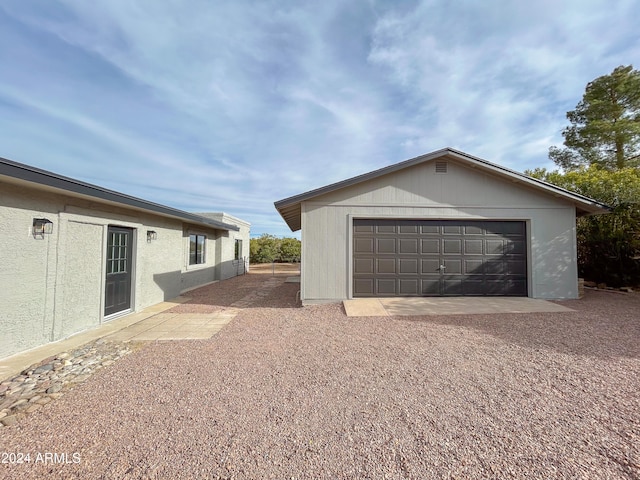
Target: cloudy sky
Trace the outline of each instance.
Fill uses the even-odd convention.
[[[539,0],[529,1],[423,0],[223,1],[211,0],[4,0],[0,5],[0,156],[187,211],[224,211],[252,222],[252,233],[291,234],[273,207],[273,201],[449,146],[519,171],[549,164],[548,146],[561,144],[566,111],[573,109],[583,94],[586,83],[622,64],[640,67],[639,1],[635,0]]]

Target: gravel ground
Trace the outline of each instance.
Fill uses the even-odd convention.
[[[578,312],[463,316],[347,318],[340,304],[298,308],[294,301],[299,284],[280,284],[266,297],[260,299],[210,340],[152,343],[102,370],[59,400],[48,404],[15,426],[0,428],[0,452],[30,454],[30,463],[0,465],[0,475],[9,478],[296,478],[601,478],[640,478],[640,295],[589,291],[583,300],[562,302]],[[194,305],[224,308],[239,299],[246,285],[258,286],[270,276],[248,275],[193,291]],[[45,453],[58,454],[47,462]]]

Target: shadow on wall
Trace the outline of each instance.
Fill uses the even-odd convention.
[[[163,291],[163,301],[168,301],[180,295],[182,281],[182,274],[179,270],[153,275],[154,282]]]
[[[234,277],[239,275],[243,275],[248,269],[248,258],[245,263],[243,260],[229,260],[221,262],[219,266],[219,272],[216,278],[222,280]]]
[[[567,298],[567,292],[560,290],[560,285],[572,280],[575,282],[568,294],[577,298],[577,259],[572,256],[577,255],[574,250],[573,239],[574,234],[572,230],[568,230],[549,241],[541,243],[532,238],[531,252],[540,252],[535,260],[532,257],[532,265],[539,290],[544,290],[545,295],[538,297],[552,299],[563,298]],[[569,268],[575,261],[575,276],[567,277]],[[554,251],[554,255],[549,253]]]
[[[562,301],[560,304],[577,311],[562,313],[530,313],[499,315],[453,315],[449,316],[393,317],[399,321],[404,321],[455,327],[477,331],[492,336],[505,342],[534,350],[551,350],[562,354],[575,355],[597,358],[640,358],[640,344],[637,340],[640,336],[640,325],[637,319],[637,313],[640,309],[640,294],[621,294],[588,291],[583,299]]]

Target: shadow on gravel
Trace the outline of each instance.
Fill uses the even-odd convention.
[[[393,317],[398,320],[405,321],[431,323],[441,325],[457,326],[474,330],[526,348],[543,350],[547,349],[566,354],[600,358],[622,357],[631,358],[640,358],[640,294],[620,295],[602,292],[588,292],[583,299],[559,302],[561,304],[577,311],[564,313],[539,313],[463,316],[465,315],[406,317]]]

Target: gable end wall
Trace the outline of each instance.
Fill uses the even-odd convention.
[[[577,268],[575,234],[575,206],[559,198],[541,193],[530,188],[450,161],[447,174],[436,174],[434,163],[424,164],[327,194],[302,203],[302,267],[301,296],[304,303],[323,303],[351,298],[351,227],[353,218],[461,219],[492,220],[519,220],[527,222],[528,237],[528,285],[530,298],[577,298]]]

